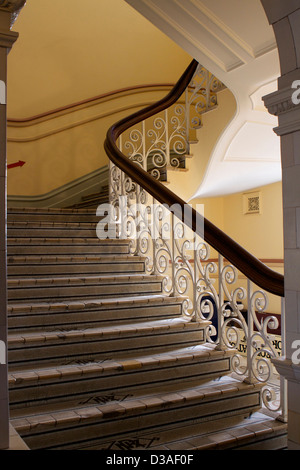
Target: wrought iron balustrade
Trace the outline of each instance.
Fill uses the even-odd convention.
[[[232,371],[248,382],[260,382],[264,384],[262,395],[264,405],[270,410],[280,412],[281,419],[286,420],[285,382],[278,388],[274,380],[274,371],[272,359],[284,354],[284,312],[281,316],[281,350],[276,349],[276,339],[273,333],[279,329],[278,317],[267,312],[270,298],[279,312],[283,305],[284,289],[284,280],[282,275],[275,272],[259,261],[206,219],[203,214],[184,202],[159,181],[162,168],[166,168],[181,155],[189,154],[190,131],[200,127],[202,110],[211,108],[216,102],[215,92],[223,85],[207,72],[203,80],[203,68],[193,61],[170,93],[156,104],[136,113],[112,126],[106,135],[105,148],[111,161],[110,174],[110,202],[112,210],[111,218],[117,229],[117,237],[130,239],[131,254],[142,255],[146,258],[146,268],[149,273],[160,274],[164,277],[163,288],[166,295],[182,295],[184,313],[194,321],[207,320],[206,341],[215,343],[219,349],[233,349]],[[199,107],[197,99],[200,90],[201,97]],[[149,159],[153,165],[149,172]]]

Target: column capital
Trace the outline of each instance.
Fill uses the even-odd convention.
[[[19,36],[17,32],[10,31],[0,29],[0,47],[4,47],[10,49]]]
[[[293,364],[292,360],[284,357],[280,357],[282,358],[274,358],[271,360],[279,374],[288,380],[296,383],[300,383],[300,365],[296,364]]]
[[[292,98],[295,91],[292,87],[286,87],[263,97],[264,103],[270,114],[279,117],[279,126],[273,129],[275,133],[280,136],[295,132],[300,130],[300,104],[295,104]]]
[[[21,10],[24,6],[26,2],[26,0],[0,0],[0,11],[9,13],[9,27],[11,28],[16,20]]]

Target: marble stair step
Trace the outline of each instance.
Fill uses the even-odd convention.
[[[41,237],[26,237],[23,230],[23,237],[8,237],[7,242],[8,247],[15,246],[19,251],[23,245],[32,245],[36,246],[43,245],[57,246],[58,249],[62,245],[76,245],[76,244],[84,246],[87,245],[91,245],[107,247],[109,249],[110,246],[129,246],[129,241],[127,240],[109,238],[104,240],[99,239],[95,236],[91,237],[47,237],[49,236]]]
[[[90,228],[91,229],[85,228],[71,227],[69,228],[10,228],[8,231],[8,240],[13,239],[22,238],[26,237],[35,239],[36,238],[40,239],[45,238],[50,239],[51,237],[56,238],[70,238],[68,239],[77,238],[97,238],[96,227]],[[113,233],[113,230],[108,233]]]
[[[96,210],[87,208],[81,209],[64,209],[56,208],[58,209],[38,208],[9,208],[7,212],[7,219],[8,223],[13,222],[47,221],[64,222],[97,222],[100,220],[100,216],[96,216]]]
[[[210,322],[206,321],[198,322],[193,322],[183,317],[170,319],[94,328],[87,328],[62,331],[21,333],[8,334],[8,350],[10,369],[25,366],[43,366],[56,365],[66,361],[74,361],[83,360],[87,361],[114,358],[118,356],[120,350],[125,355],[144,354],[160,351],[166,351],[181,346],[195,346],[204,342],[205,329],[209,326]]]
[[[262,410],[253,413],[249,416],[242,416],[226,418],[217,422],[205,423],[205,426],[198,426],[187,430],[186,428],[179,429],[175,432],[161,433],[158,439],[154,439],[150,436],[140,441],[141,445],[146,444],[148,449],[155,453],[181,451],[185,452],[190,451],[194,452],[199,451],[226,450],[287,450],[287,424],[277,420]],[[80,450],[105,450],[105,446],[93,448],[92,446]],[[142,450],[142,446],[134,448],[136,450]],[[122,440],[119,444],[119,450],[122,444]]]
[[[125,254],[129,254],[129,242],[126,240],[111,240],[85,239],[78,238],[72,239],[63,238],[61,239],[12,239],[8,240],[7,251],[8,256],[23,255],[63,255],[90,254],[100,255]]]
[[[154,454],[154,463],[157,455],[170,455],[183,452],[183,458],[187,452],[222,450],[287,450],[287,424],[282,422],[267,414],[264,410],[254,412],[230,416],[216,420],[208,420],[200,423],[163,430],[158,433],[151,431],[130,437],[126,436],[120,436],[113,440],[108,440],[101,444],[97,444],[97,439],[87,444],[78,445],[78,450],[98,450],[114,452],[119,451],[142,451],[146,450]],[[195,464],[195,454],[191,463]]]
[[[18,220],[20,221],[11,220],[7,222],[7,226],[8,232],[12,229],[24,230],[25,229],[70,229],[77,228],[82,229],[95,229],[99,220],[101,222],[102,218],[99,216],[97,222],[93,222],[89,221],[85,222],[81,222],[80,220],[76,221],[69,221],[68,218],[59,221],[53,220],[34,220],[30,221],[26,220]]]
[[[70,300],[67,302],[54,302],[8,303],[8,327],[10,332],[23,331],[27,332],[33,330],[62,330],[76,327],[109,326],[135,321],[136,322],[177,317],[183,313],[183,302],[187,301],[187,297],[171,297],[161,294],[156,295],[119,297],[104,299],[97,299],[91,300],[85,299],[82,301]]]
[[[108,255],[104,256],[98,255],[84,255],[79,255],[41,256],[33,255],[21,256],[23,255],[8,256],[7,262],[8,264],[8,276],[21,276],[23,277],[49,275],[53,276],[62,275],[99,273],[141,273],[145,272],[145,258],[138,256],[124,255],[114,256]]]
[[[199,382],[230,373],[233,350],[218,351],[214,346],[204,345],[198,345],[193,347],[175,349],[168,352],[149,355],[137,355],[125,358],[119,356],[112,360],[97,361],[85,363],[79,360],[72,363],[49,368],[17,369],[9,373],[10,405],[12,409],[45,404],[49,407],[53,403],[60,403],[72,400],[75,403],[101,403],[112,400],[116,397],[126,397],[136,393],[136,391],[150,386],[159,390],[163,386],[194,381]]]
[[[134,274],[128,275],[121,274],[119,275],[94,275],[46,277],[12,278],[8,279],[7,283],[8,301],[15,301],[42,300],[47,301],[55,299],[66,299],[68,298],[81,299],[118,296],[122,295],[155,294],[162,293],[162,284],[164,277],[159,275]]]
[[[41,406],[39,410],[27,409],[27,413],[22,410],[18,414],[18,410],[12,410],[11,421],[13,426],[31,449],[79,449],[87,445],[112,445],[116,440],[134,437],[139,438],[150,432],[157,437],[162,432],[178,427],[200,425],[213,419],[222,419],[228,416],[249,415],[261,407],[260,397],[261,385],[248,384],[229,378],[215,382],[209,382],[196,386],[189,384],[178,384],[159,391],[145,390],[121,401],[116,401],[104,404],[95,403],[87,405],[54,405],[50,408]]]

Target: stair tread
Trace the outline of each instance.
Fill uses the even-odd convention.
[[[61,380],[79,377],[99,376],[113,372],[131,371],[147,367],[151,368],[168,364],[170,365],[193,361],[198,361],[211,360],[222,357],[234,355],[234,351],[230,349],[220,351],[209,345],[198,345],[198,346],[178,348],[164,353],[154,353],[146,355],[136,355],[132,357],[117,358],[113,360],[108,359],[103,361],[93,361],[81,364],[80,361],[71,364],[31,368],[27,370],[23,368],[9,371],[8,378],[10,387],[21,385],[23,386],[30,385],[37,382],[42,385],[43,381],[56,380]]]
[[[221,399],[241,393],[252,392],[256,390],[260,390],[262,386],[257,384],[247,384],[234,379],[230,377],[225,377],[218,381],[211,381],[197,386],[189,384],[182,385],[178,384],[166,388],[162,387],[160,391],[148,389],[129,397],[127,397],[122,401],[117,401],[104,404],[91,404],[83,406],[77,403],[63,403],[51,404],[51,406],[41,405],[34,409],[12,410],[11,420],[17,431],[28,432],[36,429],[45,431],[54,427],[69,425],[82,425],[91,421],[108,420],[113,418],[124,417],[131,414],[138,414],[174,408],[182,406],[186,406],[192,403]]]
[[[70,331],[63,330],[39,332],[8,333],[8,344],[10,347],[18,345],[29,345],[41,343],[59,342],[62,341],[66,344],[67,340],[72,341],[106,337],[119,337],[123,335],[150,334],[156,331],[166,331],[182,329],[195,329],[206,324],[210,324],[210,322],[192,322],[187,318],[184,317],[172,319],[141,322],[134,324],[127,324],[115,326],[108,326],[89,328],[83,328],[68,330]]]
[[[60,276],[54,277],[50,276],[46,277],[29,277],[9,278],[7,282],[7,287],[16,289],[26,287],[35,287],[49,285],[61,285],[92,284],[103,281],[110,284],[115,282],[117,283],[129,281],[136,282],[152,282],[164,280],[164,276],[160,275],[143,274],[137,273],[130,274],[105,274],[95,275],[91,274]]]
[[[51,208],[43,207],[45,208],[35,207],[10,207],[6,210],[8,214],[14,214],[18,213],[27,214],[35,213],[56,214],[65,213],[70,214],[77,213],[82,214],[89,213],[87,214],[93,213],[94,215],[95,211],[93,210],[80,209],[72,208]]]
[[[76,228],[91,229],[95,229],[98,222],[91,222],[69,221],[71,222],[63,221],[58,222],[52,221],[41,221],[43,220],[35,221],[30,221],[24,220],[26,221],[8,221],[7,226],[9,234],[10,229],[15,229],[24,230],[24,228],[35,229],[39,230],[40,229],[46,229],[50,231],[56,229],[71,229]],[[99,216],[99,222],[101,222],[101,218]]]
[[[27,237],[9,237],[8,235],[7,241],[10,246],[14,244],[19,245],[25,244],[29,242],[29,241],[33,241],[38,244],[50,243],[65,244],[69,243],[72,244],[79,244],[86,245],[84,244],[94,245],[98,245],[102,243],[114,245],[129,245],[130,241],[123,239],[114,239],[108,238],[104,240],[99,239],[95,237],[31,237],[33,236]]]
[[[95,254],[85,255],[86,254],[74,255],[65,255],[60,255],[8,255],[8,264],[24,264],[28,265],[28,263],[34,264],[45,263],[52,264],[78,263],[95,262],[99,263],[103,262],[106,263],[123,262],[134,263],[140,261],[145,261],[145,258],[141,256],[134,256],[126,254],[111,255],[111,254],[106,255],[100,254],[99,255]]]
[[[18,314],[22,312],[36,311],[38,310],[51,311],[59,309],[61,310],[88,309],[99,307],[109,308],[110,307],[116,307],[120,305],[124,306],[132,306],[138,303],[141,305],[156,304],[161,302],[166,303],[175,303],[182,302],[188,298],[179,296],[170,297],[163,294],[155,294],[151,295],[132,296],[124,297],[118,297],[99,299],[74,301],[62,302],[47,302],[17,303],[9,302],[8,307],[8,312]]]
[[[172,439],[168,440],[168,435],[160,435],[160,444],[155,446],[155,442],[148,448],[154,452],[180,450],[184,451],[211,450],[220,450],[234,448],[238,448],[270,437],[274,437],[287,434],[287,424],[279,421],[263,412],[255,412],[250,417],[242,418],[238,420],[226,421],[225,424],[221,421],[218,425],[206,423],[206,429],[202,433],[196,430],[191,430],[190,434],[180,439]],[[177,434],[180,435],[180,429]]]

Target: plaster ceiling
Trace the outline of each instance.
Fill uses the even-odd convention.
[[[237,104],[236,114],[215,145],[205,175],[194,197],[207,197],[223,195],[249,190],[267,184],[281,181],[280,138],[272,131],[277,125],[277,118],[268,114],[261,99],[265,95],[277,90],[277,79],[280,75],[279,57],[273,30],[268,22],[260,0],[163,0],[125,0],[184,49],[225,84],[234,94]]]

